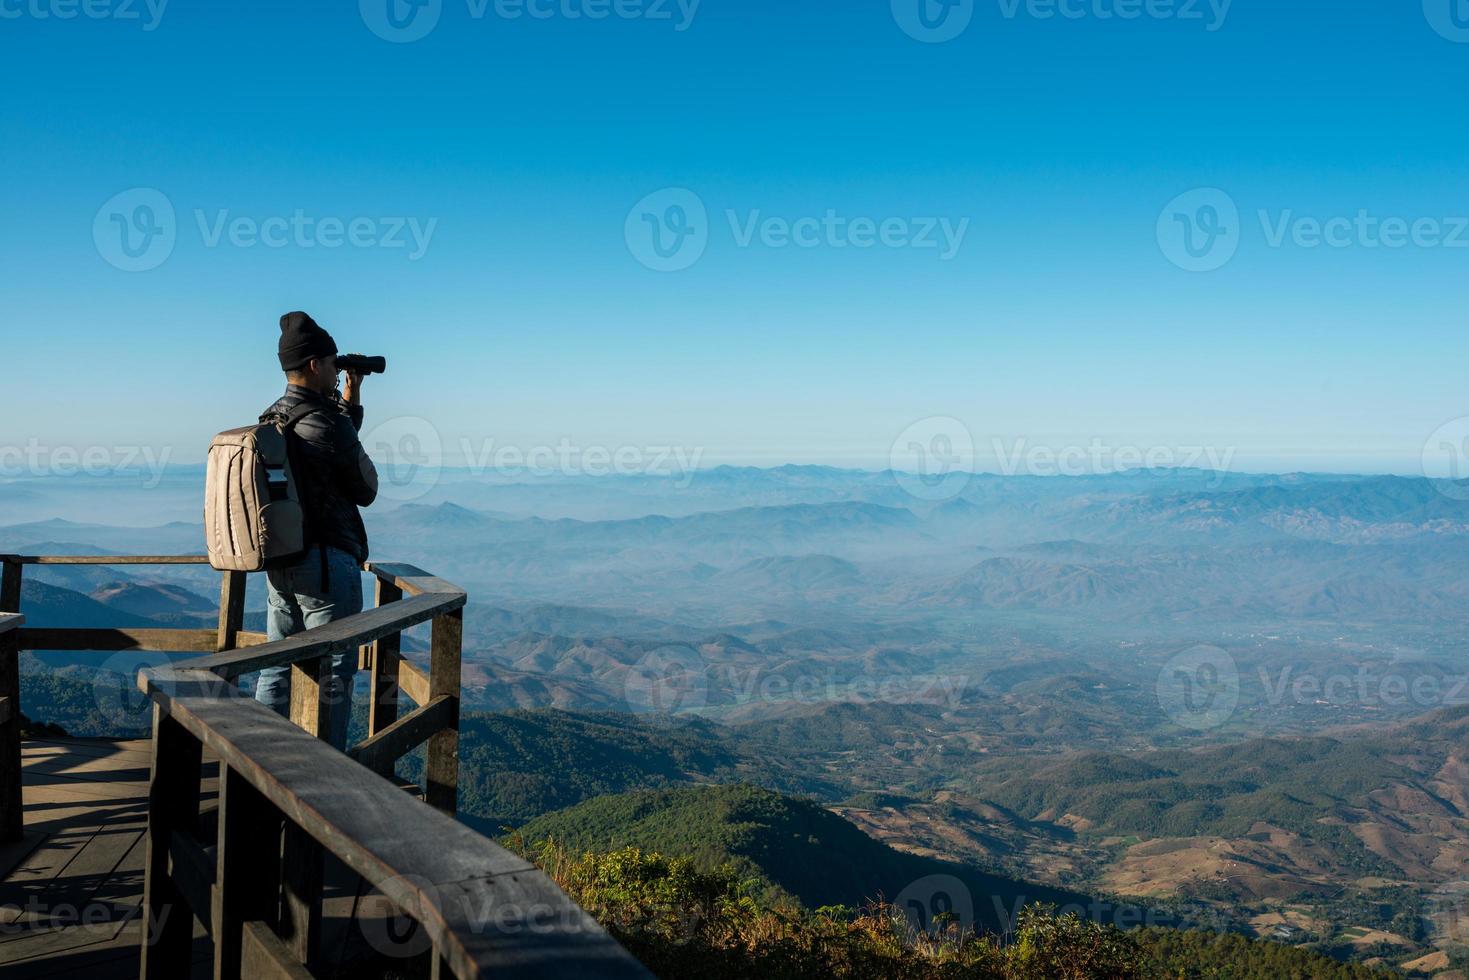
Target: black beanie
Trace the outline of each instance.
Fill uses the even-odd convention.
[[[281,368],[287,372],[303,367],[313,358],[321,358],[338,353],[338,348],[329,333],[322,328],[306,313],[297,311],[283,315],[280,320],[281,336],[278,349]]]

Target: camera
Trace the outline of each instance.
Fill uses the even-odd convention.
[[[336,368],[341,371],[358,375],[381,374],[386,372],[386,358],[381,356],[368,356],[357,354],[338,354],[335,361]]]

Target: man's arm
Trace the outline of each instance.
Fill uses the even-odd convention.
[[[361,401],[362,376],[347,372],[341,398],[347,407],[350,424],[339,416],[332,433],[333,451],[333,463],[337,484],[346,498],[356,505],[362,507],[370,506],[375,500],[378,490],[378,476],[374,465],[358,438],[364,419],[364,411]]]
[[[362,420],[362,409],[359,404],[352,413],[351,420],[338,414],[333,421],[332,442],[332,464],[336,483],[343,496],[359,507],[369,507],[375,500],[378,490],[378,476],[374,465],[361,443],[357,432]]]
[[[363,376],[347,372],[342,394],[342,400],[347,405],[350,417],[355,429],[360,432],[364,418],[364,410],[361,403],[361,388]]]

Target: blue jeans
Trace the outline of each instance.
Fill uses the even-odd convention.
[[[327,589],[322,590],[322,549],[315,546],[298,566],[268,570],[267,636],[272,642],[362,611],[363,601],[360,566],[351,555],[329,545],[325,550],[328,575]],[[331,657],[327,695],[331,708],[330,743],[345,751],[351,710],[351,698],[358,664],[356,650]],[[285,716],[289,715],[291,667],[267,667],[260,671],[255,690],[255,699]]]

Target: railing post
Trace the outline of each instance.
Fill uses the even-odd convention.
[[[243,923],[254,920],[272,922],[276,919],[280,884],[282,815],[234,768],[222,766],[219,787],[219,826],[217,860],[211,912],[215,980],[241,980]]]
[[[323,656],[293,664],[291,669],[290,690],[290,717],[293,722],[307,732],[324,740],[330,740],[332,706],[329,702],[330,657]]]
[[[282,896],[280,937],[299,963],[309,969],[317,955],[320,933],[324,856],[319,844],[295,823],[286,819],[282,849]],[[329,702],[331,657],[324,656],[293,664],[291,672],[290,719],[305,731],[323,740],[330,740],[332,706]]]
[[[377,734],[398,718],[398,666],[401,654],[401,633],[395,633],[378,639],[371,647],[370,663],[371,679],[368,732],[369,737]],[[394,583],[378,578],[376,593],[378,607],[402,599],[402,590]]]
[[[23,802],[20,730],[21,698],[19,671],[19,633],[12,630],[0,634],[0,698],[8,699],[11,707],[9,717],[0,722],[0,841],[17,841],[23,838]],[[5,560],[0,568],[0,612],[20,613],[23,565],[17,561]]]
[[[194,915],[169,873],[170,840],[175,833],[192,833],[197,827],[203,746],[155,703],[145,868],[140,977],[144,980],[172,980],[189,975]]]
[[[444,695],[452,697],[452,709],[445,727],[428,740],[425,786],[425,801],[452,816],[457,811],[459,699],[460,695],[462,639],[462,608],[433,618],[432,627],[429,699]]]
[[[246,573],[235,571],[223,571],[221,575],[221,594],[218,624],[218,635],[216,643],[216,652],[223,652],[236,649],[239,632],[243,625],[243,615],[247,582]]]
[[[320,844],[305,830],[287,818],[282,849],[282,897],[280,937],[300,964],[310,969],[315,963],[319,947],[322,909],[321,904],[324,869],[324,855]]]

